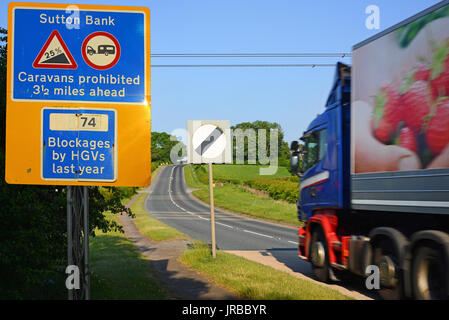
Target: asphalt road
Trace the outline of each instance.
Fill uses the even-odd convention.
[[[195,239],[211,242],[210,208],[192,197],[187,190],[184,179],[182,166],[168,166],[163,168],[145,204],[147,210],[151,216],[180,231]],[[259,250],[266,249],[290,251],[294,252],[297,260],[297,229],[278,225],[229,213],[216,209],[215,216],[216,240],[217,248],[221,250]]]

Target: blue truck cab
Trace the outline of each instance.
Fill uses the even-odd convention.
[[[298,214],[299,220],[306,221],[312,216],[314,210],[322,208],[342,210],[349,208],[350,185],[350,95],[351,90],[350,67],[338,62],[331,91],[327,100],[325,111],[312,121],[300,139],[303,143],[302,157],[299,171],[303,172],[299,189]]]

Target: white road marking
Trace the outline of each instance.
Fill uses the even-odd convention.
[[[215,223],[229,228],[234,229],[234,227],[223,223],[217,222]]]
[[[269,238],[273,238],[274,240],[274,237],[272,236],[267,235],[259,233],[244,229],[243,231],[249,233],[265,237]]]
[[[170,200],[173,204],[184,212],[203,220],[210,221],[210,219],[209,218],[205,218],[199,215],[185,209],[179,205],[175,202],[172,196],[172,190],[171,186],[174,179],[173,175],[175,167],[174,165],[170,173],[168,191]],[[224,223],[217,222],[215,223],[232,229],[237,231],[241,231],[252,234],[257,235],[268,238],[282,241],[286,240],[281,239],[281,238],[263,234],[248,230],[239,228],[224,224]],[[293,244],[297,244],[296,242],[290,241],[286,241]],[[179,212],[180,215],[183,212]]]

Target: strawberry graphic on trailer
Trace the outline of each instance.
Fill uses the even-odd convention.
[[[430,119],[426,134],[427,143],[431,151],[436,155],[440,154],[445,147],[449,144],[449,98],[445,98],[437,103],[435,115]]]
[[[430,96],[428,88],[427,83],[423,81],[417,81],[411,85],[411,87],[402,95],[402,104],[404,109],[405,115],[405,121],[408,126],[417,134],[422,129],[425,122],[431,110]]]
[[[415,81],[427,81],[430,79],[431,71],[425,64],[420,63],[420,64],[417,65],[413,71],[413,77]]]
[[[382,118],[377,121],[374,117],[372,121],[373,132],[375,137],[380,141],[384,143],[388,143],[389,142],[394,131],[393,130],[391,125],[383,118]]]
[[[391,139],[392,134],[394,133],[399,123],[402,119],[402,112],[400,102],[400,97],[397,91],[392,86],[384,86],[376,97],[375,100],[374,119],[373,117],[372,125],[375,137],[380,141],[387,144]]]
[[[416,153],[418,150],[417,142],[416,137],[413,131],[407,127],[405,127],[400,130],[399,135],[399,145],[404,148],[408,149]]]
[[[431,78],[430,85],[432,93],[433,98],[436,99],[439,97],[449,96],[449,41],[447,41],[438,48],[434,54],[432,63],[431,68]]]

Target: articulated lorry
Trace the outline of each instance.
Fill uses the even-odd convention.
[[[291,169],[301,177],[299,189],[298,218],[305,223],[299,230],[299,256],[311,263],[314,274],[320,281],[330,281],[343,278],[348,271],[361,277],[370,277],[378,271],[380,296],[385,299],[447,299],[449,295],[449,1],[444,1],[354,46],[352,56],[352,67],[338,62],[334,81],[324,111],[312,121],[300,139],[291,143]]]

